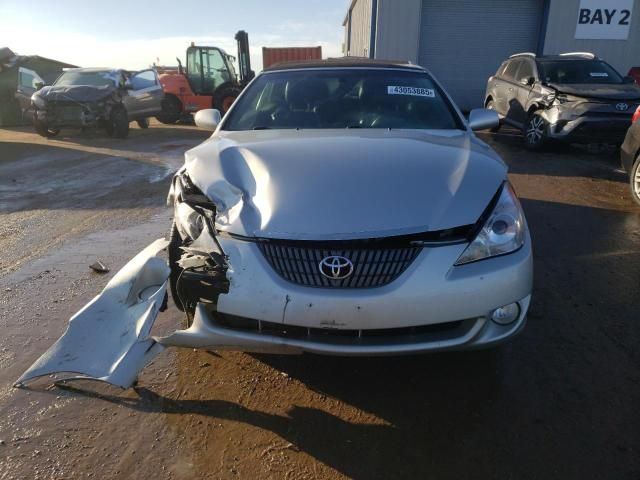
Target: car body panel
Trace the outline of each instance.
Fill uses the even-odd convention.
[[[634,163],[640,154],[640,121],[637,121],[630,126],[626,134],[624,142],[621,147],[621,162],[622,166],[627,173],[631,172]]]
[[[186,169],[194,183],[219,206],[218,229],[239,235],[294,239],[342,239],[376,237],[440,230],[475,223],[506,177],[506,166],[493,151],[468,131],[321,130],[267,130],[244,132],[220,131],[208,141],[186,153]]]

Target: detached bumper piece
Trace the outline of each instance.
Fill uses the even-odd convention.
[[[169,268],[164,260],[157,256],[169,243],[161,238],[148,246],[121,269],[106,286],[103,291],[81,310],[71,318],[67,329],[60,339],[43,354],[18,380],[15,386],[22,386],[29,380],[56,373],[66,373],[71,375],[63,379],[93,379],[109,383],[126,389],[134,384],[138,374],[153,358],[165,348],[150,337],[150,332],[157,315],[165,300]]]

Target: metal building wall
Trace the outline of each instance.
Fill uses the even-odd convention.
[[[420,34],[420,24],[422,0],[402,0],[401,4],[396,0],[378,0],[375,57],[381,59],[405,60],[417,63],[418,57]]]
[[[640,0],[635,0],[628,39],[624,40],[596,40],[574,39],[580,0],[551,0],[550,4],[544,48],[544,54],[555,54],[572,51],[591,51],[609,63],[625,76],[628,71],[631,66],[640,66]]]
[[[348,55],[353,56],[368,57],[371,39],[371,26],[372,0],[354,0],[351,6],[351,31],[350,48]],[[347,24],[344,28],[348,28]]]

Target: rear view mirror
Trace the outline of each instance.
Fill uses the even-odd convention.
[[[470,112],[468,123],[469,127],[474,131],[494,128],[499,126],[500,121],[498,114],[495,110],[483,109],[475,109]]]
[[[214,131],[221,120],[221,116],[220,112],[216,109],[205,109],[198,111],[195,115],[194,119],[196,126],[201,128]]]
[[[533,86],[535,82],[535,78],[533,77],[525,77],[520,80],[520,82],[521,84],[527,86]]]

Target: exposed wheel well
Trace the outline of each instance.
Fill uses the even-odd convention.
[[[494,100],[490,94],[486,99],[484,105],[486,107],[490,101],[494,101]]]

